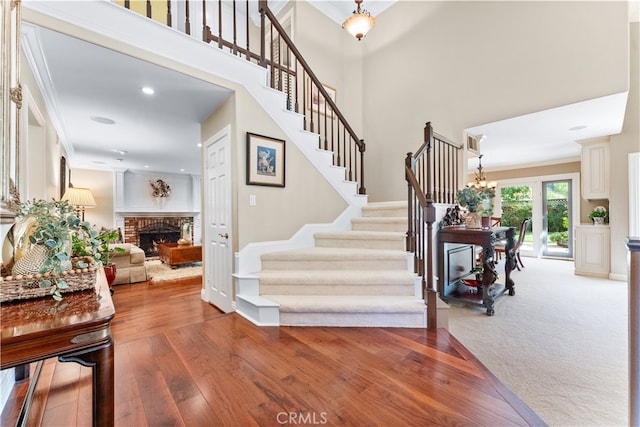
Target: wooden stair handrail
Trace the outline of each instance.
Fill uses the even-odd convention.
[[[266,44],[264,18],[265,14],[269,19],[273,28],[275,28],[279,35],[284,41],[290,51],[304,70],[323,97],[330,109],[335,114],[358,147],[358,151],[363,155],[366,148],[364,140],[360,139],[341,112],[324,87],[293,42],[268,6],[268,0],[259,0],[259,11],[261,15],[261,45],[260,64],[266,67]],[[364,164],[362,157],[360,165],[360,186],[358,190],[359,194],[366,194],[366,190],[364,186]]]
[[[251,37],[250,28],[257,28],[250,24],[249,15],[250,1],[239,2],[235,0],[227,2],[232,9],[232,22],[223,21],[223,0],[211,1],[201,0],[202,26],[202,40],[207,43],[215,43],[219,49],[228,49],[233,54],[270,69],[271,87],[285,93],[288,109],[303,114],[304,128],[318,135],[319,148],[333,152],[333,165],[345,168],[345,181],[356,181],[358,194],[366,194],[366,188],[364,184],[364,153],[366,149],[365,142],[356,133],[291,39],[270,8],[267,0],[258,0],[260,41],[259,52],[252,51],[250,44]],[[166,0],[166,14],[161,17],[153,15],[154,2],[146,0],[146,17],[173,27],[174,15],[172,8],[172,0]],[[174,3],[175,7],[184,8],[184,33],[191,35],[190,5],[193,1]],[[207,23],[207,8],[217,8],[217,30],[215,35]],[[267,59],[266,35],[267,27],[266,18],[268,18],[271,31],[271,41],[274,42],[274,34],[277,33],[278,47],[270,46],[271,56]],[[308,106],[310,112],[307,111],[306,100],[317,89],[318,99],[324,101],[322,113],[319,103],[316,109],[312,108],[312,100]],[[232,25],[229,31],[225,32],[227,39],[223,37],[222,25]],[[238,44],[238,37],[244,35],[246,39],[242,46]],[[131,4],[130,0],[124,0],[124,7],[130,9]],[[305,92],[309,81],[309,93]],[[246,15],[241,19],[243,8]],[[302,98],[302,109],[300,105],[300,98]],[[295,66],[291,68],[293,61]]]

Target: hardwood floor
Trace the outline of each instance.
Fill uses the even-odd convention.
[[[200,299],[200,282],[198,278],[179,281],[116,286],[113,298],[116,309],[112,330],[115,341],[115,425],[120,426],[226,426],[337,425],[423,426],[476,425],[507,426],[545,424],[531,410],[507,389],[456,340],[445,331],[432,332],[420,329],[380,328],[325,328],[257,327],[236,314],[224,314]],[[91,376],[89,368],[50,359],[44,365],[27,425],[34,426],[87,426],[91,419]],[[16,387],[2,415],[1,425],[13,425],[26,382]]]

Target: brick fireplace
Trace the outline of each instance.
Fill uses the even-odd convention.
[[[143,217],[124,217],[124,232],[123,237],[125,243],[132,243],[144,250],[146,257],[153,257],[158,256],[157,245],[160,243],[177,242],[181,236],[181,225],[188,221],[191,225],[192,234],[191,238],[193,242],[193,230],[194,218],[185,216],[176,217],[158,216],[145,216]]]

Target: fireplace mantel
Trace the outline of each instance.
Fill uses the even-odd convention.
[[[143,211],[135,210],[120,210],[115,212],[115,214],[124,217],[134,216],[139,217],[145,217],[149,216],[156,217],[171,217],[192,216],[196,216],[201,213],[198,211],[171,211],[171,212],[163,210],[147,210]]]

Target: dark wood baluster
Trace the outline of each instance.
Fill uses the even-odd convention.
[[[344,166],[346,171],[347,161],[347,129],[343,124],[342,129],[342,159],[340,163],[340,166]],[[345,171],[345,175],[344,179],[347,179],[346,173]]]
[[[130,0],[124,0],[124,6],[126,9],[130,9]]]
[[[283,69],[282,64],[283,66],[282,57],[282,37],[278,34],[277,52],[278,64],[278,89],[279,91],[283,91]]]
[[[309,99],[310,119],[310,131],[312,132],[316,131],[314,129],[314,118],[313,107],[314,105],[312,85],[313,85],[311,78],[308,79],[309,83]]]
[[[185,31],[187,35],[191,35],[190,30],[190,18],[189,13],[190,9],[189,0],[185,0]]]
[[[210,28],[207,26],[206,21],[206,1],[202,1],[202,8],[203,30],[203,36],[202,34],[203,40],[207,43],[211,42],[210,34],[211,36]]]
[[[341,166],[342,164],[342,160],[340,152],[341,145],[340,144],[340,122],[338,121],[336,125],[336,152],[337,156],[336,165]]]
[[[270,84],[271,88],[275,88],[275,74],[273,58],[274,58],[273,41],[273,36],[274,30],[273,23],[271,23],[270,38],[269,42],[270,46],[270,61],[269,61],[271,65],[270,72]]]
[[[324,116],[323,120],[324,122],[324,149],[328,151],[328,137],[327,139],[328,131],[328,122],[327,124],[328,117],[327,104],[328,104],[326,99],[325,98],[324,107]],[[323,98],[324,100],[324,95]]]
[[[151,19],[152,17],[152,7],[151,2],[152,1],[148,0],[146,2],[146,13],[147,17]]]
[[[223,47],[222,26],[222,1],[224,0],[218,0],[218,46],[221,50]]]
[[[295,70],[295,75],[294,73],[293,79],[295,83],[295,112],[298,113],[300,112],[299,107],[299,86],[298,73],[297,75],[298,70],[297,61],[291,53],[289,52],[289,57],[290,68],[294,70]]]
[[[237,56],[237,25],[236,4],[236,0],[233,0],[232,4],[233,10],[233,42],[232,53]]]
[[[266,51],[266,24],[265,26],[266,11],[264,6],[266,5],[266,1],[261,1],[259,5],[260,17],[260,60],[259,64],[263,67],[267,68]]]
[[[360,153],[360,181],[359,194],[363,194],[362,195],[366,194],[366,189],[364,181],[364,154],[366,145],[363,139],[360,139],[360,143],[357,147]]]
[[[348,177],[348,181],[353,181],[352,170],[353,170],[353,166],[352,162],[353,158],[353,154],[352,149],[354,144],[352,144],[352,138],[350,135],[349,142],[349,163],[348,170],[349,172]]]
[[[290,46],[286,45],[286,52],[285,59],[286,71],[285,76],[286,74],[287,92],[287,109],[291,111],[294,107],[292,97],[293,96],[291,87],[294,80],[290,70],[290,63],[291,65],[289,47]]]
[[[246,0],[246,23],[245,21],[246,29],[246,58],[249,62],[251,58],[250,53],[250,34],[249,5],[249,0]]]
[[[336,157],[337,155],[334,143],[334,113],[332,108],[331,110],[331,151],[334,152],[334,161],[333,163],[335,166],[336,162]]]
[[[171,5],[171,0],[167,0],[167,26],[171,27],[172,25]]]
[[[307,114],[307,95],[306,74],[304,70],[303,71],[301,77],[302,85],[302,89],[303,119],[304,129],[308,131]]]

